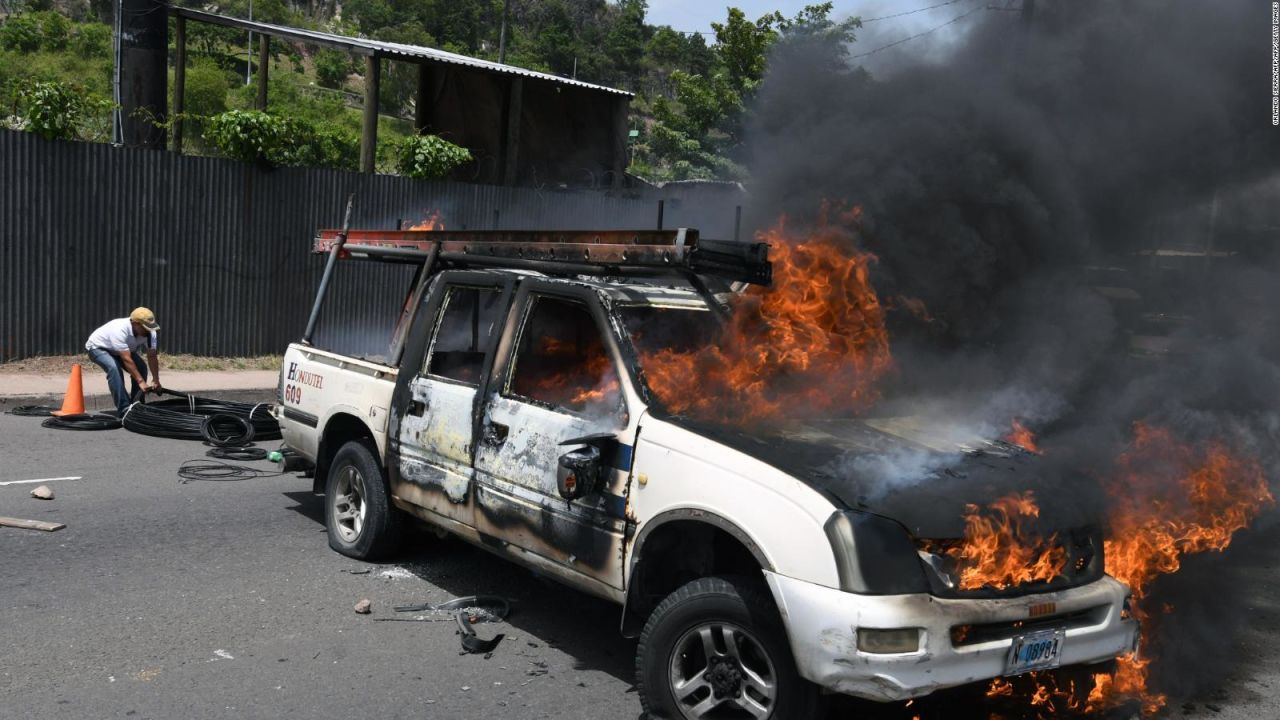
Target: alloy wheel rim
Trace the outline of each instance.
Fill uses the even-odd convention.
[[[366,511],[364,478],[355,467],[348,465],[339,470],[333,502],[333,515],[336,529],[341,539],[347,543],[352,543],[360,536],[365,518]]]
[[[700,624],[686,631],[675,644],[670,660],[668,676],[669,688],[683,717],[689,720],[727,720],[738,718],[763,720],[772,716],[777,701],[777,677],[773,661],[755,636],[740,626],[723,622],[710,622]]]

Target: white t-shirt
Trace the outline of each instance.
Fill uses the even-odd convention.
[[[133,334],[132,323],[128,317],[111,320],[95,330],[88,339],[86,343],[86,350],[92,350],[98,348],[114,352],[136,352],[146,348],[154,350],[158,348],[158,339],[157,332],[153,331],[149,333],[149,337],[145,336],[140,337]]]

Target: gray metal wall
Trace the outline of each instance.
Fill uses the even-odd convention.
[[[281,353],[303,330],[324,261],[308,252],[316,228],[339,226],[347,193],[356,192],[353,227],[394,228],[401,218],[407,227],[439,209],[449,229],[599,228],[617,229],[654,227],[657,217],[657,199],[629,199],[591,193],[565,193],[295,168],[266,170],[226,160],[180,156],[167,152],[84,143],[49,142],[27,133],[0,130],[0,361],[80,351],[93,328],[142,304],[153,308],[161,324],[161,352],[232,356]],[[403,268],[362,267],[344,264],[317,334],[317,343],[348,352],[377,352],[375,345],[384,343],[407,284]],[[667,209],[665,226],[731,225],[733,207],[688,206]]]

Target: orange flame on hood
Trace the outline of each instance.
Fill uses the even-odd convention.
[[[1016,417],[1012,421],[1012,430],[1003,439],[1004,441],[1022,448],[1030,452],[1039,454],[1041,451],[1035,440],[1035,434],[1026,427]]]
[[[955,560],[958,577],[957,586],[964,591],[986,587],[1001,589],[1023,584],[1049,581],[1059,576],[1066,567],[1067,555],[1065,548],[1058,542],[1056,534],[1041,539],[1030,526],[1040,513],[1031,491],[1000,498],[984,509],[972,504],[966,506],[964,539],[957,543],[933,540],[926,548]]]
[[[892,368],[884,310],[870,280],[870,267],[876,257],[856,248],[853,240],[861,208],[836,213],[837,225],[830,222],[831,206],[824,204],[816,229],[804,236],[789,231],[784,218],[756,238],[769,244],[774,266],[773,286],[766,288],[753,287],[737,299],[735,310],[721,337],[694,352],[665,348],[643,354],[642,365],[651,388],[670,412],[735,423],[811,413],[856,412],[867,409],[880,398],[875,383]]]
[[[1105,549],[1106,572],[1129,586],[1133,594],[1132,613],[1142,623],[1143,645],[1150,648],[1151,584],[1158,576],[1179,571],[1184,555],[1227,549],[1234,535],[1275,502],[1259,462],[1232,452],[1218,440],[1199,446],[1177,439],[1169,430],[1140,423],[1134,426],[1134,441],[1117,459],[1115,471],[1104,484],[1112,503]],[[1012,683],[1000,677],[992,681],[987,697],[1019,697],[1032,706],[1045,707],[1047,697],[1076,712],[1097,713],[1136,700],[1146,716],[1158,712],[1167,702],[1167,696],[1147,689],[1148,673],[1153,660],[1149,650],[1141,657],[1119,657],[1116,672],[1095,674],[1087,698],[1079,698],[1073,686],[1060,686],[1050,673],[1033,673],[1028,677],[1033,686],[1017,694]]]

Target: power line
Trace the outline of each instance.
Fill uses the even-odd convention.
[[[851,56],[850,59],[853,60],[873,55],[882,51],[907,42],[914,39],[928,35],[957,22],[981,10],[987,9],[986,5],[980,5],[969,10],[948,21],[927,30],[876,48],[867,52]]]
[[[879,17],[864,19],[860,19],[863,24],[895,18],[911,15],[955,4],[966,0],[949,0],[941,3],[909,11]]]

